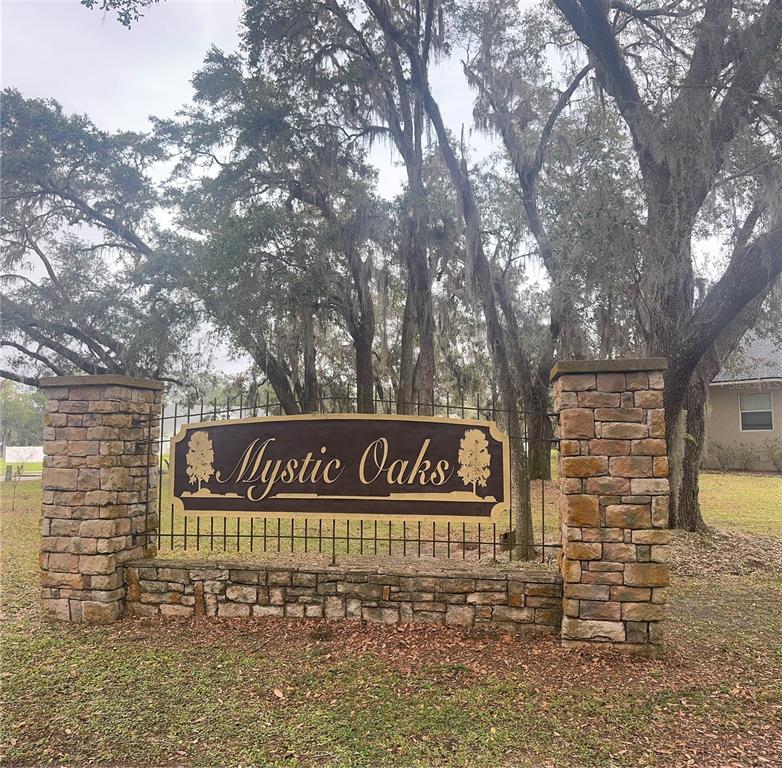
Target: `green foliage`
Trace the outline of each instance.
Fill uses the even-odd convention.
[[[782,441],[766,440],[762,445],[756,445],[743,441],[738,440],[726,443],[715,441],[708,442],[708,460],[719,469],[728,470],[754,471],[758,470],[762,459],[767,459],[778,466],[782,466]]]
[[[158,192],[150,178],[150,168],[164,157],[159,144],[149,137],[125,132],[110,134],[99,130],[84,116],[66,115],[53,100],[25,99],[15,90],[7,89],[2,93],[3,120],[1,137],[4,166],[1,225],[3,274],[4,330],[3,347],[12,351],[16,379],[34,384],[38,376],[73,372],[118,373],[163,377],[186,365],[183,347],[195,317],[175,287],[149,281],[144,274],[147,260],[166,248],[165,238],[159,233],[155,213],[159,203]]]
[[[592,21],[604,31],[590,38],[567,13],[567,3],[537,4],[523,14],[515,0],[414,2],[246,0],[240,47],[234,55],[212,49],[194,80],[196,99],[174,120],[159,120],[155,137],[178,158],[164,198],[176,217],[176,232],[148,232],[153,254],[142,259],[142,277],[165,295],[183,284],[203,315],[235,352],[247,354],[288,410],[309,409],[318,395],[343,397],[362,384],[387,401],[406,389],[414,368],[435,368],[435,376],[416,375],[416,382],[456,396],[493,396],[497,380],[519,379],[516,391],[528,410],[546,411],[548,368],[556,357],[613,357],[657,353],[670,357],[674,374],[680,361],[691,369],[732,320],[752,325],[751,313],[717,300],[719,312],[702,309],[716,265],[741,252],[754,231],[767,231],[778,220],[780,72],[766,47],[779,21],[772,14],[760,36],[761,4],[735,3],[716,21],[703,22],[706,7],[687,1],[680,7],[595,6]],[[477,200],[476,232],[465,238],[463,191],[446,171],[430,130],[439,107],[428,85],[428,68],[440,62],[455,66],[458,57],[475,92],[474,125],[501,138],[501,149],[487,162],[473,163],[466,148],[447,135]],[[390,205],[380,200],[366,151],[377,141],[387,142],[402,160],[407,183]],[[126,189],[128,211],[109,195],[108,210],[141,230],[147,186],[128,170],[101,185]],[[128,27],[154,0],[84,0],[85,6],[115,15]],[[737,72],[746,72],[753,87],[741,88],[729,119],[716,113]],[[476,296],[473,259],[477,239],[492,272]],[[506,345],[515,371],[510,377],[492,369],[491,350]],[[778,296],[772,295],[759,319],[770,335],[778,326]],[[424,327],[431,314],[437,364],[424,360]],[[484,299],[501,316],[487,343]],[[107,168],[144,145],[141,137],[133,137]],[[693,237],[709,241],[709,253],[697,254]],[[684,335],[691,334],[690,354],[678,355]],[[754,84],[751,69],[769,70]],[[698,308],[706,317],[689,323]]]
[[[722,470],[732,469],[736,467],[735,460],[736,462],[735,453],[733,447],[730,443],[725,443],[718,441],[710,441],[708,447],[708,456],[704,456],[704,460],[708,460],[714,464],[715,468]]]
[[[776,470],[778,472],[782,473],[782,439],[778,438],[766,438],[763,442],[760,450],[762,455],[770,461]]]
[[[43,393],[21,387],[9,381],[0,381],[0,429],[2,445],[40,445],[42,441],[43,417],[45,405],[45,398]]]
[[[261,372],[254,366],[247,371],[239,374],[229,375],[213,371],[205,371],[190,377],[185,387],[175,387],[168,391],[168,398],[184,408],[199,411],[202,403],[206,411],[238,406],[240,398],[243,405],[256,401],[263,403],[268,395],[274,401],[274,393],[268,385],[261,382]]]
[[[300,92],[292,93],[245,58],[212,50],[195,78],[196,102],[174,121],[158,121],[158,135],[180,152],[167,197],[178,208],[178,222],[186,235],[179,242],[177,262],[160,262],[160,271],[184,282],[203,304],[208,316],[238,351],[246,352],[268,379],[286,410],[310,408],[315,395],[342,397],[352,390],[354,361],[341,352],[349,344],[371,343],[375,331],[373,285],[374,270],[388,259],[391,208],[373,195],[374,175],[365,162],[363,148],[354,140],[346,140],[343,127],[314,95],[306,106]]]
[[[90,9],[98,9],[104,12],[114,12],[119,22],[124,26],[129,27],[143,17],[143,9],[160,1],[161,0],[81,0],[81,4]]]

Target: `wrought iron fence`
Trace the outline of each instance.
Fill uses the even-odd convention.
[[[183,552],[196,552],[200,555],[265,557],[287,555],[320,555],[332,559],[347,556],[409,557],[457,560],[515,560],[515,534],[516,510],[511,502],[508,511],[486,521],[473,523],[389,521],[325,518],[316,520],[306,518],[202,516],[192,518],[176,513],[168,492],[168,466],[169,440],[183,425],[212,420],[285,415],[282,406],[267,395],[263,398],[238,395],[223,403],[202,401],[193,407],[164,406],[157,424],[149,424],[149,451],[159,453],[159,462],[150,462],[151,470],[160,472],[157,486],[148,478],[148,495],[156,492],[157,528],[147,534],[149,544],[156,544],[161,555],[170,556]],[[447,394],[444,401],[422,402],[420,397],[402,405],[405,414],[480,419],[496,421],[509,436],[512,468],[516,459],[521,458],[524,469],[532,439],[544,439],[529,434],[524,414],[509,424],[509,412],[498,407],[494,399],[469,405],[463,400],[454,403]],[[520,479],[511,471],[512,499],[528,500],[533,534],[524,559],[551,560],[561,546],[556,491],[553,481],[542,479],[531,480],[525,471],[520,482],[526,483],[525,493],[516,493],[514,486]],[[325,413],[356,413],[356,399],[343,397],[318,400],[319,411]],[[392,415],[399,412],[396,401],[376,399],[374,405],[377,413]],[[556,440],[549,440],[551,453],[555,451]],[[556,464],[552,457],[551,466],[554,473]]]

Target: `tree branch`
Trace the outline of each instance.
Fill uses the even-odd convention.
[[[542,167],[545,151],[547,144],[556,122],[559,116],[568,104],[573,94],[583,80],[592,68],[592,64],[588,64],[581,69],[576,75],[571,83],[566,90],[561,93],[542,130],[535,156],[530,172],[536,176],[538,175]]]
[[[15,317],[21,331],[37,342],[69,361],[88,374],[99,374],[110,373],[107,369],[79,354],[57,341],[46,336],[37,329],[42,322],[26,317],[20,306],[5,296],[5,304],[8,309],[10,304],[10,314]]]
[[[749,246],[734,255],[726,271],[718,282],[713,286],[697,309],[688,325],[689,331],[678,354],[680,371],[685,376],[690,376],[704,350],[717,339],[720,334],[755,296],[776,280],[782,272],[782,223],[778,222],[775,228],[757,237]]]
[[[621,0],[611,0],[609,4],[610,8],[620,11],[636,19],[642,20],[660,16],[664,16],[674,18],[681,16],[681,13],[662,8],[658,9],[652,8],[647,9],[637,8]]]
[[[697,27],[698,32],[688,71],[683,81],[680,93],[674,103],[674,109],[679,109],[678,104],[689,101],[693,96],[702,96],[705,84],[713,81],[723,66],[725,52],[724,40],[731,14],[732,0],[706,0],[704,15]],[[710,88],[706,87],[706,94],[708,98]]]
[[[599,81],[614,98],[633,136],[635,143],[646,154],[659,139],[660,125],[642,101],[638,87],[624,59],[614,32],[608,21],[604,5],[598,0],[554,0],[555,4],[570,24],[583,44],[587,46],[600,65],[596,69]]]
[[[70,202],[80,211],[96,221],[101,223],[106,229],[127,242],[138,252],[147,256],[152,256],[155,252],[129,228],[116,220],[101,213],[69,190],[60,189],[50,181],[44,180],[40,182],[42,187],[50,193]]]
[[[762,13],[750,26],[744,35],[732,82],[724,96],[711,123],[710,136],[712,146],[715,151],[721,153],[725,145],[732,140],[749,121],[750,117],[749,106],[755,98],[758,90],[779,55],[779,48],[782,37],[782,0],[769,0]]]
[[[4,369],[0,369],[0,378],[2,378],[29,386],[36,387],[40,386],[40,378],[31,377],[11,372]]]
[[[398,109],[392,94],[388,87],[382,67],[375,54],[362,33],[352,22],[344,9],[339,4],[337,0],[328,0],[323,5],[336,16],[356,39],[364,52],[367,61],[379,78],[388,111],[387,116],[390,130],[403,157],[410,151],[407,135],[412,128],[412,119],[409,102],[405,99],[404,79],[401,75],[401,66],[397,72],[398,61],[391,57],[395,72],[402,110],[401,121]]]
[[[742,225],[738,231],[732,254],[731,259],[736,258],[739,253],[746,248],[750,238],[758,221],[766,208],[765,200],[757,199]]]
[[[35,352],[12,340],[0,340],[0,347],[11,347],[16,349],[25,355],[37,360],[45,365],[57,375],[65,375],[65,371],[57,366],[39,352]]]
[[[48,258],[40,248],[34,239],[30,235],[26,227],[22,226],[22,230],[25,240],[39,257],[43,264],[53,284],[63,298],[66,298],[66,293]]]
[[[40,325],[44,326],[56,333],[61,333],[71,337],[81,342],[106,364],[110,372],[118,373],[122,373],[122,366],[117,363],[105,349],[103,349],[100,342],[85,331],[75,326],[56,323],[41,322]]]

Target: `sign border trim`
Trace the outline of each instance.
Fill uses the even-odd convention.
[[[292,415],[249,417],[241,419],[219,419],[185,424],[169,439],[169,499],[175,512],[187,518],[207,517],[271,519],[275,518],[288,519],[302,518],[325,520],[364,520],[396,522],[429,522],[486,524],[495,523],[490,518],[497,513],[507,512],[510,508],[510,438],[494,421],[477,419],[393,414],[330,413],[326,414],[296,414]],[[487,428],[491,437],[503,445],[503,501],[496,503],[487,517],[434,515],[398,516],[380,514],[322,513],[287,511],[282,512],[264,511],[217,511],[209,510],[185,511],[183,501],[174,495],[175,471],[175,446],[184,439],[189,431],[226,424],[244,424],[297,421],[332,420],[336,421],[359,420],[392,421],[411,421],[429,423],[453,423]]]

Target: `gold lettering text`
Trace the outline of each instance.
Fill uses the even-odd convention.
[[[362,484],[367,485],[375,481],[383,470],[388,453],[388,441],[384,438],[378,438],[369,445],[363,453],[359,465],[359,479]],[[372,457],[372,462],[377,471],[370,479],[365,470],[368,457],[371,451]]]

